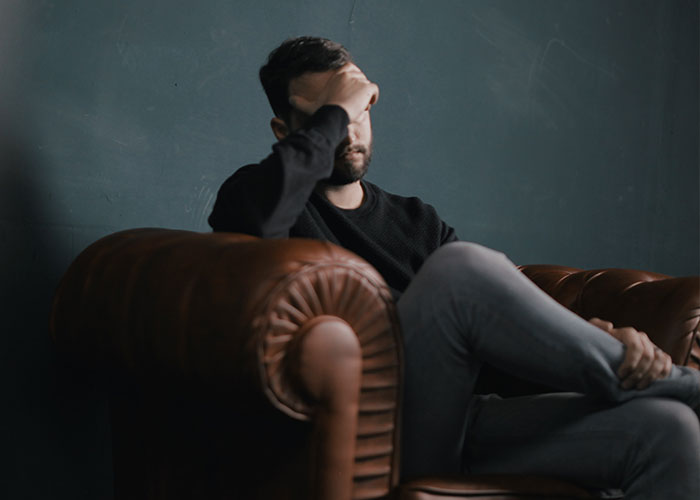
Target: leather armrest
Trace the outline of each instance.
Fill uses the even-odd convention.
[[[58,348],[106,371],[150,381],[167,380],[242,396],[261,387],[278,407],[300,419],[308,409],[303,397],[282,374],[286,370],[285,349],[293,348],[295,336],[305,322],[318,315],[338,314],[357,331],[364,349],[386,350],[391,346],[396,357],[397,331],[390,294],[377,272],[358,257],[331,244],[308,240],[264,240],[232,233],[200,233],[163,229],[137,229],[115,233],[94,243],[80,254],[65,274],[54,297],[49,328]],[[373,322],[382,327],[371,329]]]
[[[398,481],[398,433],[401,343],[391,294],[378,273],[359,257],[329,243],[298,239],[265,240],[232,233],[200,233],[162,229],[138,229],[115,233],[94,243],[78,256],[64,276],[55,295],[49,330],[59,350],[99,369],[118,390],[124,382],[148,388],[142,403],[134,402],[130,389],[114,399],[113,414],[119,432],[115,484],[124,497],[163,484],[179,485],[163,494],[170,499],[193,487],[177,481],[213,474],[193,452],[172,452],[167,426],[182,428],[169,408],[184,408],[159,395],[169,390],[176,402],[182,393],[208,395],[207,401],[226,401],[250,417],[225,427],[244,433],[262,426],[280,412],[299,420],[310,420],[316,430],[308,450],[319,462],[310,487],[301,476],[292,481],[299,488],[312,488],[320,498],[344,498],[350,495],[385,495]],[[246,467],[244,458],[225,452],[217,463],[233,467],[221,472],[221,480],[239,492],[260,489],[257,467]],[[284,488],[263,497],[288,498],[287,483],[271,478],[300,476],[293,461],[279,459],[269,476],[270,488]],[[156,465],[170,471],[167,482],[141,472]],[[361,356],[361,372],[355,384],[356,357]],[[263,457],[266,449],[261,440],[255,445]],[[349,368],[330,369],[331,364],[345,363]],[[188,440],[187,450],[196,446],[197,438]],[[352,454],[339,453],[340,447],[350,447]],[[173,461],[183,460],[186,466],[172,466]],[[337,398],[345,398],[353,404],[345,404]]]

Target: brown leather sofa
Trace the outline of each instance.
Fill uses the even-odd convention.
[[[137,229],[117,233],[97,241],[76,258],[56,292],[50,322],[53,339],[64,355],[110,391],[115,497],[119,499],[292,499],[335,500],[391,498],[409,500],[472,498],[591,498],[582,488],[550,478],[513,477],[417,478],[400,484],[399,445],[402,361],[400,331],[391,297],[379,273],[358,257],[330,244],[308,240],[262,240],[237,234],[206,234],[164,229]],[[551,296],[584,317],[596,316],[643,330],[678,363],[699,368],[700,281],[696,278],[674,278],[647,272],[616,270],[581,271],[557,266],[528,266],[521,269]],[[520,382],[492,372],[483,389],[517,393],[528,389]]]

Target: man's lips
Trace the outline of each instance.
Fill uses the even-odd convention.
[[[345,148],[339,152],[336,156],[340,158],[341,157],[353,157],[362,155],[366,153],[365,148],[361,147],[352,147],[350,148]]]

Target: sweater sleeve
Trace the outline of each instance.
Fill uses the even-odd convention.
[[[301,214],[318,181],[329,177],[332,171],[336,146],[347,136],[348,116],[340,106],[324,106],[315,113],[304,128],[296,131],[274,145],[271,154],[259,164],[242,167],[224,182],[219,190],[215,204],[208,221],[214,231],[240,232],[262,237],[287,237],[291,228]]]
[[[454,229],[442,220],[441,223],[441,238],[440,245],[442,245],[453,242],[458,241],[459,239]]]

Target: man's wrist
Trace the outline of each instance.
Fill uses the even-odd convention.
[[[347,135],[347,128],[349,124],[349,118],[347,113],[343,107],[338,105],[330,104],[321,107],[312,115],[307,125],[308,128],[317,128],[326,131],[329,139],[333,142],[338,143],[344,139]]]

